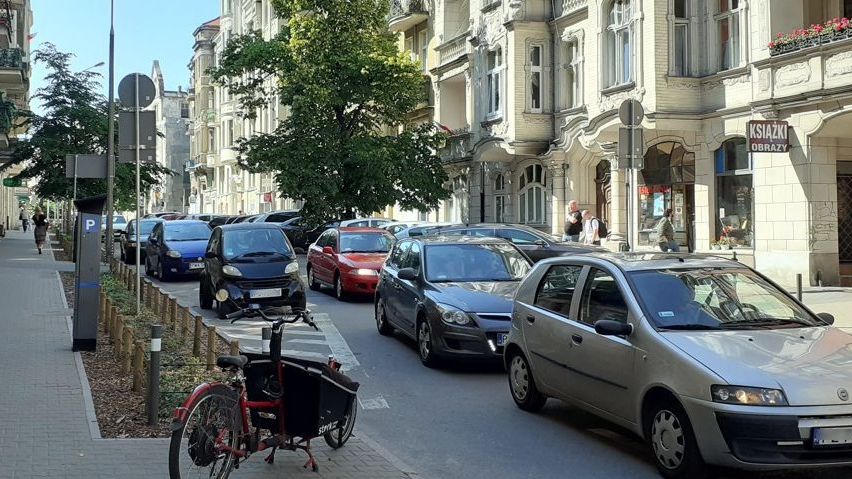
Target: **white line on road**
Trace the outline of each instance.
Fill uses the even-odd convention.
[[[358,399],[361,408],[366,410],[375,409],[390,408],[386,400],[380,395],[376,397],[369,399],[363,399],[359,396]]]
[[[311,339],[290,339],[283,342],[290,343],[308,344],[317,345],[327,345],[327,341],[324,339],[317,340]]]
[[[341,371],[347,371],[361,365],[360,364],[344,339],[330,318],[327,314],[318,314],[314,316],[314,321],[326,334],[327,343],[333,354],[339,363],[341,363]]]

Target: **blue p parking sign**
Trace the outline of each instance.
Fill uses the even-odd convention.
[[[98,233],[100,224],[98,220],[94,218],[84,218],[84,233]]]

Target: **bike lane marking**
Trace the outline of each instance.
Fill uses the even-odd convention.
[[[328,314],[322,313],[313,314],[313,320],[322,331],[325,332],[327,343],[337,361],[341,363],[341,371],[349,371],[361,365],[334,324]]]

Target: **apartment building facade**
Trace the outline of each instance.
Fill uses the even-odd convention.
[[[852,142],[846,138],[852,121],[852,76],[849,29],[840,28],[785,49],[767,46],[778,33],[852,16],[852,2],[845,0],[788,1],[698,0],[558,0],[391,0],[390,28],[401,35],[401,47],[425,59],[434,94],[433,119],[451,132],[442,156],[451,179],[452,198],[446,202],[442,219],[457,221],[507,221],[525,223],[556,234],[562,232],[567,202],[573,199],[609,223],[613,248],[629,239],[636,249],[653,249],[656,242],[655,225],[666,209],[673,208],[678,240],[691,250],[734,256],[788,285],[801,273],[810,284],[850,284],[852,277]],[[616,169],[620,122],[618,110],[625,100],[636,100],[644,107],[642,165],[629,188],[625,169]],[[748,152],[748,142],[781,142],[780,151]],[[774,121],[774,129],[788,134],[770,138],[759,136],[771,127],[748,128],[755,121]],[[710,248],[721,237],[733,248],[717,251]]]
[[[24,129],[14,127],[15,112],[29,110],[29,94],[31,69],[30,52],[31,29],[33,18],[30,0],[0,0],[0,166],[11,161],[11,153],[18,136],[25,133]],[[0,220],[6,228],[16,226],[18,222],[19,202],[30,200],[30,190],[25,182],[20,186],[0,186]],[[0,181],[13,177],[21,172],[23,166],[19,165],[0,171]]]

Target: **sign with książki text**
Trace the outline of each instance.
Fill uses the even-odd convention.
[[[747,152],[765,152],[769,153],[784,152],[788,152],[790,147],[789,138],[789,131],[790,127],[786,121],[770,120],[752,120],[747,122]]]

